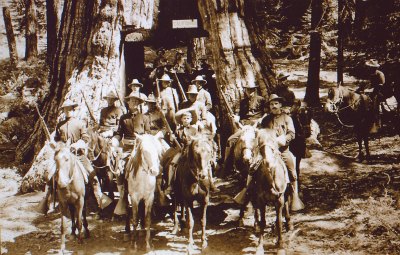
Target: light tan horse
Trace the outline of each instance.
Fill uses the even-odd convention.
[[[78,244],[83,242],[82,224],[84,226],[86,237],[89,237],[88,223],[86,219],[86,194],[85,186],[88,180],[88,176],[87,172],[83,167],[78,158],[75,154],[71,153],[69,143],[65,144],[60,142],[52,146],[55,150],[55,154],[54,158],[56,163],[56,171],[54,175],[61,213],[62,214],[61,223],[61,251],[65,251],[65,237],[67,229],[66,221],[69,213],[72,221],[72,235],[76,236],[76,227],[78,230]]]
[[[143,200],[144,206],[144,223],[146,231],[146,251],[151,249],[150,231],[151,219],[151,213],[154,200],[156,185],[156,178],[160,171],[160,160],[165,150],[161,140],[158,136],[145,134],[143,135],[136,135],[137,142],[135,147],[127,164],[126,173],[128,188],[128,192],[131,200],[132,208],[132,216],[133,234],[131,239],[131,243],[134,249],[137,249],[138,231],[137,233],[139,204]],[[125,229],[129,235],[130,232],[130,218],[128,213]],[[129,212],[129,204],[126,203],[128,212]]]
[[[264,254],[263,244],[264,232],[266,225],[265,214],[266,210],[265,209],[267,204],[272,204],[275,206],[277,231],[278,237],[277,244],[279,248],[283,248],[284,241],[282,234],[283,211],[285,211],[286,225],[287,229],[292,229],[293,227],[290,219],[288,198],[289,192],[287,188],[289,182],[287,169],[281,157],[276,139],[276,134],[274,130],[268,129],[264,129],[257,132],[257,141],[259,150],[262,160],[256,169],[254,175],[255,182],[253,188],[250,192],[251,196],[251,201],[255,209],[256,213],[258,209],[261,220],[259,220],[257,215],[255,215],[255,221],[258,221],[260,227],[259,240],[256,254]]]

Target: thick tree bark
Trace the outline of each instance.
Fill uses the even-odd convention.
[[[4,21],[6,29],[7,39],[9,48],[9,52],[11,65],[15,66],[17,64],[18,60],[18,55],[14,33],[12,25],[10,12],[8,7],[3,7],[3,13]]]
[[[34,0],[26,0],[25,8],[26,24],[26,47],[25,58],[26,60],[30,60],[32,58],[36,58],[38,54],[38,50],[37,46],[38,42],[37,35],[37,28],[36,9]]]
[[[46,24],[47,26],[47,63],[51,66],[56,50],[57,42],[57,36],[58,32],[61,13],[60,12],[60,0],[46,0],[46,14],[47,20]]]
[[[344,3],[342,2],[345,0],[338,0],[338,33],[337,42],[338,46],[337,59],[337,84],[339,84],[343,83],[343,74],[344,62],[343,53],[344,33],[344,24],[342,15],[344,7]]]
[[[308,78],[306,92],[304,100],[311,106],[319,106],[320,102],[319,94],[320,76],[321,47],[321,37],[319,29],[320,25],[321,26],[323,10],[322,5],[323,0],[313,0],[312,3],[311,31],[310,34],[310,51],[308,73]]]

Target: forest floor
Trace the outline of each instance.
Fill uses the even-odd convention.
[[[373,136],[370,143],[372,158],[370,162],[356,162],[357,147],[350,129],[342,127],[334,117],[316,108],[314,117],[321,127],[320,140],[323,148],[311,149],[312,157],[301,161],[301,197],[306,206],[305,210],[293,215],[294,230],[284,233],[286,254],[400,254],[400,210],[396,208],[400,185],[400,166],[399,162],[400,146],[399,137],[393,133],[391,124],[387,123],[379,134]],[[37,192],[21,195],[17,194],[21,178],[16,167],[12,165],[13,157],[12,152],[3,147],[0,159],[0,208],[1,254],[58,254],[60,243],[60,213],[52,212],[45,216],[34,211],[45,193]],[[251,210],[246,215],[245,227],[238,227],[239,208],[231,199],[239,190],[238,181],[232,178],[216,180],[221,192],[212,195],[211,204],[208,210],[207,231],[209,247],[205,254],[254,254],[257,240],[252,226],[254,221]],[[101,221],[95,220],[92,213],[88,218],[91,237],[81,245],[71,238],[67,238],[67,250],[69,254],[132,254],[128,243],[123,241],[124,220],[111,220],[111,216]],[[154,249],[152,254],[182,254],[186,252],[187,236],[182,233],[171,235],[173,224],[169,218],[153,219],[152,234]],[[277,68],[291,73],[289,81],[298,98],[304,96],[306,71],[298,69],[299,63],[288,64],[280,61]],[[335,72],[327,71],[322,73],[321,97],[325,96],[329,87],[334,85]],[[264,246],[266,254],[276,254],[277,250],[274,245],[276,238],[269,227],[266,234]],[[195,210],[195,231],[196,253],[201,253],[199,212]],[[274,221],[275,214],[271,206],[267,212],[267,223],[270,227]],[[140,241],[138,254],[144,254],[144,232],[140,231]],[[345,81],[351,85],[354,79],[346,76]],[[112,204],[108,210],[112,211]]]

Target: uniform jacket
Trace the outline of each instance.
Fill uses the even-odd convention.
[[[239,114],[240,120],[246,120],[250,121],[259,119],[263,116],[266,103],[264,98],[258,95],[256,95],[250,98],[247,97],[240,102],[240,107]]]
[[[160,131],[162,131],[164,135],[166,134],[167,130],[167,129],[163,121],[162,113],[160,111],[156,110],[156,111],[146,113],[146,116],[148,116],[150,125],[150,134],[154,135],[158,133]]]
[[[198,93],[197,98],[196,100],[204,103],[208,111],[209,109],[209,112],[212,108],[212,103],[211,96],[209,92],[203,88],[201,88]]]
[[[139,134],[150,133],[150,122],[148,116],[145,115],[141,113],[137,113],[133,114],[132,113],[128,113],[121,116],[119,124],[118,129],[115,134],[115,136],[119,141],[123,137],[127,139],[133,139],[135,138],[135,134]]]
[[[60,141],[67,142],[68,139],[71,139],[71,143],[74,143],[81,139],[87,143],[89,142],[90,138],[87,132],[87,130],[86,126],[84,122],[73,117],[71,117],[59,122],[56,127],[56,131],[54,140],[57,142]]]
[[[276,132],[277,136],[285,135],[286,140],[286,144],[280,148],[281,151],[285,151],[288,147],[290,141],[292,141],[295,137],[295,130],[292,118],[288,115],[283,113],[277,115],[271,114],[270,114],[262,119],[261,125],[263,128],[267,128],[274,129]]]
[[[178,110],[179,102],[179,98],[176,89],[169,87],[167,87],[160,92],[161,102],[161,109],[165,112],[172,110],[175,112]]]
[[[108,129],[118,126],[120,118],[123,114],[122,107],[108,106],[104,108],[103,108],[100,113],[100,124],[101,128]]]

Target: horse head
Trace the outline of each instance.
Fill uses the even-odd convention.
[[[327,101],[325,105],[325,110],[329,112],[334,113],[338,112],[340,105],[343,101],[343,94],[341,91],[340,87],[333,87],[335,88],[331,88],[328,90],[328,94]]]
[[[54,159],[56,163],[56,171],[54,175],[54,177],[57,183],[58,187],[58,188],[62,189],[67,187],[72,181],[74,167],[76,159],[76,158],[72,157],[73,154],[70,151],[70,140],[68,140],[67,144],[60,142],[57,143],[54,149],[55,149]]]
[[[136,160],[133,161],[133,166],[136,172],[140,165],[146,172],[153,176],[157,176],[160,171],[160,163],[161,155],[164,149],[161,143],[157,137],[147,134],[142,135],[136,135],[137,141]]]
[[[235,158],[237,159],[241,159],[242,161],[245,165],[249,165],[254,155],[255,144],[256,132],[256,128],[253,126],[244,126],[238,139],[235,146]]]
[[[211,168],[211,163],[213,159],[213,144],[211,140],[207,136],[199,135],[201,136],[194,137],[189,145],[187,152],[187,157],[191,166],[191,169],[196,171],[194,173],[195,177],[202,180],[208,177],[208,171],[210,166]]]

